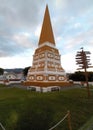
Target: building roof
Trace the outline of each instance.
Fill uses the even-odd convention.
[[[39,41],[38,45],[40,45],[44,43],[45,42],[49,42],[54,45],[55,45],[55,41],[53,32],[50,18],[48,7],[48,6],[47,4],[46,8],[43,21],[41,32]]]

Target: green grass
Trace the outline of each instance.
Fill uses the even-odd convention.
[[[83,124],[85,125],[78,130],[93,130],[93,117],[88,121],[87,122],[87,123]]]
[[[3,84],[0,84],[0,88],[2,88],[7,87]]]
[[[90,99],[87,99],[87,93],[85,89],[74,89],[66,90],[58,92],[44,93],[33,92],[21,89],[15,88],[9,88],[2,86],[4,87],[0,87],[0,121],[6,129],[7,130],[47,130],[58,122],[66,114],[69,109],[71,113],[71,121],[73,130],[77,130],[86,122],[93,116],[93,90],[91,95],[92,95]],[[56,128],[53,130],[68,130],[68,128],[67,119]]]
[[[90,85],[90,89],[93,89],[93,85]]]

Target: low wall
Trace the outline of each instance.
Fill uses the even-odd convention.
[[[72,83],[82,85],[86,86],[86,82],[79,81],[75,81]],[[89,82],[88,81],[89,85],[93,85],[93,82]]]
[[[21,83],[21,80],[12,80],[10,81],[6,80],[8,81],[0,80],[0,84],[4,84],[7,85],[17,83]]]

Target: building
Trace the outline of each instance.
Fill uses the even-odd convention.
[[[14,83],[21,83],[21,82],[23,79],[23,73],[21,72],[17,73],[13,72],[10,72],[4,71],[4,74],[2,75],[0,75],[0,84],[4,84],[8,85]]]
[[[60,56],[59,51],[56,47],[56,45],[52,28],[50,17],[49,13],[48,6],[46,6],[45,15],[44,13],[44,18],[41,31],[40,38],[38,43],[38,47],[35,51],[34,55],[33,56],[33,62],[31,67],[28,72],[27,77],[27,82],[26,80],[25,85],[32,86],[40,87],[37,89],[41,89],[42,88],[43,90],[49,87],[54,86],[60,86],[62,83],[67,81],[66,74],[64,70],[61,65],[61,54]],[[47,91],[46,89],[45,91]]]

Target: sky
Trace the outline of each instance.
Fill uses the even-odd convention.
[[[48,4],[51,20],[57,49],[59,49],[59,52],[61,56],[61,64],[65,71],[68,72],[74,72],[77,70],[78,66],[76,66],[76,61],[75,59],[77,51],[80,51],[80,48],[83,47],[85,51],[91,51],[90,60],[93,66],[93,0],[0,0],[0,68],[24,68],[32,65],[33,55],[35,50],[38,46],[38,43],[41,29],[45,10],[46,4]],[[92,68],[91,71],[93,70]]]

